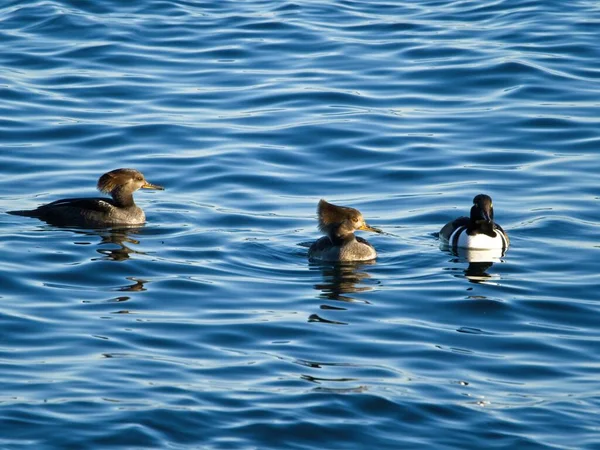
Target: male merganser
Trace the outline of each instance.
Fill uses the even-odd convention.
[[[382,231],[367,225],[361,213],[353,208],[333,205],[324,200],[320,200],[317,210],[320,230],[326,234],[311,245],[308,252],[308,258],[325,261],[365,261],[375,259],[377,254],[373,246],[364,239],[354,235],[355,230],[364,230],[378,233]]]
[[[73,198],[58,200],[48,204],[40,206],[33,210],[9,211],[11,214],[38,218],[52,225],[86,227],[96,228],[118,226],[134,226],[143,224],[145,220],[145,215],[142,209],[135,204],[132,194],[139,189],[150,189],[165,190],[160,186],[154,185],[146,181],[142,173],[133,169],[120,168],[106,173],[99,178],[97,188],[102,192],[110,194],[112,198]]]
[[[493,202],[490,196],[483,194],[479,194],[473,198],[473,205],[470,212],[470,217],[460,217],[455,220],[448,223],[442,228],[439,234],[441,240],[451,248],[480,249],[480,250],[497,249],[506,250],[509,246],[509,239],[506,233],[501,226],[494,222]]]

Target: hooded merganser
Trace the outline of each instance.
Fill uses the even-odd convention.
[[[470,217],[460,217],[455,220],[448,223],[442,228],[439,234],[441,240],[453,248],[479,249],[483,250],[490,249],[497,249],[506,250],[509,246],[509,238],[501,226],[494,222],[493,202],[490,196],[483,194],[479,194],[473,198],[473,205],[470,212]]]
[[[325,261],[364,261],[376,259],[376,250],[365,239],[355,236],[353,231],[362,230],[380,233],[382,231],[367,225],[361,213],[353,208],[333,205],[324,200],[320,200],[317,210],[320,230],[326,234],[311,245],[308,252],[308,258]]]
[[[142,173],[133,169],[120,168],[106,173],[99,178],[97,188],[102,192],[110,194],[112,198],[73,198],[58,200],[48,204],[40,206],[33,210],[9,211],[11,214],[38,218],[52,225],[87,227],[95,228],[102,227],[110,227],[120,225],[131,226],[140,225],[145,222],[145,213],[134,203],[133,194],[138,188],[164,190],[161,186],[154,185],[146,181]]]

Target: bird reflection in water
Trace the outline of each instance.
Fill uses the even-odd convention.
[[[490,273],[489,270],[493,267],[494,263],[501,262],[505,254],[505,250],[499,249],[479,250],[458,248],[453,250],[447,245],[441,244],[440,247],[442,251],[448,252],[455,257],[450,262],[457,263],[468,263],[467,267],[463,272],[463,276],[473,283],[482,283],[494,279],[498,279],[499,275]]]
[[[308,265],[311,270],[321,270],[324,282],[315,284],[314,288],[322,293],[318,296],[323,299],[349,303],[361,302],[366,304],[370,303],[365,300],[357,300],[352,294],[370,291],[373,287],[364,285],[364,281],[371,279],[371,276],[362,269],[375,264],[375,261],[363,261],[361,262],[313,262]],[[325,319],[316,314],[312,314],[309,318],[309,322],[320,322],[341,325],[348,325],[344,322]],[[321,304],[320,310],[341,311],[345,311],[347,308],[337,305]]]
[[[127,277],[127,281],[128,280],[134,283],[119,287],[115,290],[122,292],[135,292],[146,291],[145,285],[148,281],[147,280],[139,279],[132,277]],[[113,302],[117,302],[119,303],[126,302],[132,299],[132,297],[128,295],[123,295],[112,299]],[[129,314],[131,310],[125,309],[123,310],[114,311],[113,314]]]
[[[102,247],[96,251],[105,257],[99,259],[118,261],[123,261],[129,259],[134,254],[145,255],[146,253],[135,250],[129,247],[128,244],[139,245],[140,241],[131,236],[140,233],[141,227],[137,227],[133,228],[122,228],[98,231],[96,234],[101,238],[101,242],[97,244]]]
[[[127,292],[135,292],[146,291],[145,285],[149,280],[140,279],[132,277],[127,277],[127,281],[128,280],[134,283],[129,285],[118,287],[117,289],[118,291]],[[129,297],[119,297],[124,298],[129,299]]]

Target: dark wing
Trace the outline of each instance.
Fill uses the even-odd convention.
[[[440,230],[439,235],[440,239],[444,239],[449,242],[450,237],[454,231],[458,228],[462,226],[468,226],[470,219],[464,216],[456,219],[448,223]]]
[[[75,208],[100,212],[108,212],[114,204],[111,199],[105,198],[70,198],[68,199],[61,199],[39,207],[36,209],[39,211],[61,207]]]
[[[328,236],[323,236],[316,241],[310,246],[308,254],[311,255],[315,254],[315,252],[319,253],[328,250],[332,245],[331,241]]]
[[[12,214],[14,214],[38,218],[52,225],[85,225],[94,216],[101,216],[108,213],[113,206],[112,200],[107,198],[71,198],[58,200],[29,211],[13,211]]]
[[[110,199],[104,198],[69,198],[55,201],[38,207],[38,208],[31,210],[24,210],[8,211],[9,214],[33,217],[41,217],[41,215],[46,214],[50,211],[53,210],[65,208],[73,208],[86,209],[94,211],[103,212],[107,211],[112,203]]]

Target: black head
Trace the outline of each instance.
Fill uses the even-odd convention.
[[[484,194],[480,194],[475,196],[473,200],[473,205],[471,209],[470,215],[470,219],[472,224],[483,225],[491,225],[493,228],[494,217],[492,200],[490,196]]]
[[[362,230],[380,233],[380,230],[369,226],[365,221],[361,213],[356,209],[348,207],[334,205],[322,199],[318,205],[317,211],[319,223],[319,229],[329,236],[332,239],[339,239],[351,235],[357,230]]]

